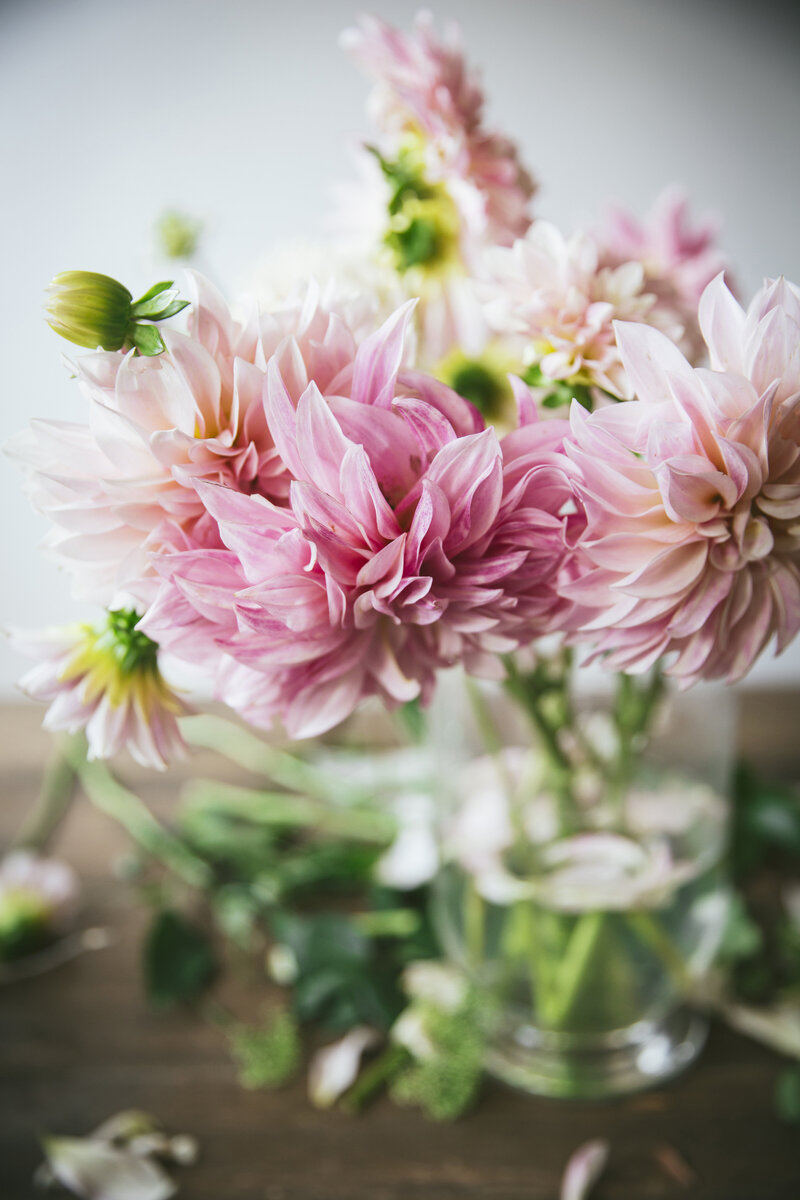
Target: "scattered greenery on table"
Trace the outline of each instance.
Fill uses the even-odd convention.
[[[249,733],[213,718],[193,718],[195,743],[221,751],[253,774],[258,785],[244,788],[214,780],[194,780],[185,785],[169,829],[101,763],[87,763],[79,740],[63,744],[63,751],[92,802],[124,824],[136,847],[121,865],[122,872],[152,913],[143,945],[143,980],[150,1001],[161,1008],[187,1003],[221,1029],[244,1088],[277,1087],[296,1074],[311,1053],[311,1080],[325,1057],[311,1052],[343,1044],[337,1066],[328,1069],[340,1082],[311,1085],[311,1098],[357,1110],[385,1090],[396,1102],[417,1104],[434,1119],[452,1120],[473,1102],[479,1090],[485,1042],[493,1016],[466,983],[456,995],[431,921],[429,888],[400,892],[375,882],[375,867],[396,836],[395,822],[375,800],[374,785],[349,783],[330,755],[324,766],[267,745]],[[716,975],[708,994],[698,998],[743,1032],[759,1037],[792,1061],[776,1079],[776,1111],[783,1120],[800,1123],[800,889],[795,881],[800,867],[800,805],[795,789],[760,780],[745,764],[736,774],[731,862],[736,889]],[[220,1002],[226,976],[245,971],[273,1000],[259,1021],[246,1020]],[[436,964],[426,977],[411,965]]]

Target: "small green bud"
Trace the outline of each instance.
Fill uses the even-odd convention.
[[[156,233],[161,251],[170,259],[190,259],[196,252],[198,242],[203,229],[202,222],[184,213],[174,210],[166,210],[156,222]]]
[[[48,289],[51,298],[47,308],[51,318],[48,322],[57,333],[73,343],[93,349],[99,346],[106,350],[120,350],[126,342],[131,316],[132,295],[122,284],[110,277],[98,273],[81,271],[67,271],[55,276]]]
[[[92,349],[99,347],[110,352],[135,347],[139,355],[152,356],[162,353],[165,347],[161,334],[149,323],[169,319],[187,306],[188,301],[180,301],[171,281],[157,283],[135,302],[127,288],[113,278],[93,272],[71,271],[57,275],[48,288],[51,298],[46,310],[51,318],[48,323],[59,335],[76,344]]]
[[[540,400],[543,407],[554,409],[568,408],[574,399],[590,412],[594,409],[593,389],[578,378],[571,380],[553,380],[546,376],[535,362],[525,369],[521,377],[529,386],[547,391]]]

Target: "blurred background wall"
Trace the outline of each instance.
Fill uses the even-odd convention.
[[[0,435],[3,439],[35,416],[83,420],[81,397],[59,361],[64,344],[44,325],[41,290],[58,270],[84,267],[118,276],[137,294],[159,278],[152,226],[168,205],[185,210],[205,222],[201,268],[226,289],[246,278],[252,261],[280,239],[324,232],[328,184],[350,173],[344,144],[367,131],[363,107],[368,85],[336,45],[337,34],[364,7],[355,0],[135,0],[0,0],[0,265]],[[723,220],[722,238],[744,296],[776,273],[800,282],[800,73],[800,5],[763,0],[442,0],[431,6],[439,22],[458,19],[470,59],[482,66],[493,124],[515,137],[542,185],[536,211],[567,228],[596,221],[609,200],[643,211],[664,185],[677,180],[688,187],[697,214],[713,209]],[[88,612],[69,598],[68,582],[36,549],[47,523],[30,511],[11,463],[0,461],[2,568],[0,579],[0,626],[60,623]],[[750,680],[800,683],[800,646],[778,659],[762,662]],[[25,663],[0,643],[0,696],[10,697]],[[369,11],[407,27],[418,4],[374,0]]]

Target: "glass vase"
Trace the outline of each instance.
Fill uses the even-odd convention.
[[[439,749],[443,865],[436,888],[437,924],[446,953],[469,975],[485,1000],[491,1032],[487,1068],[505,1081],[531,1092],[564,1097],[606,1097],[652,1086],[684,1069],[700,1052],[706,1036],[706,1020],[691,1007],[691,998],[715,958],[727,918],[729,893],[725,869],[728,779],[734,731],[731,697],[723,688],[706,688],[679,696],[668,694],[659,677],[637,682],[622,678],[610,692],[576,695],[564,653],[545,668],[540,664],[528,671],[514,663],[506,685],[482,686],[466,680],[441,699],[433,722]]]

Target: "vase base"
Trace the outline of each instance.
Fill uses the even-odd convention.
[[[518,1089],[542,1096],[582,1099],[603,1099],[632,1093],[657,1086],[686,1069],[702,1051],[708,1032],[708,1022],[699,1015],[681,1007],[658,1022],[643,1022],[599,1044],[565,1046],[563,1038],[542,1032],[531,1025],[515,1023],[499,1030],[489,1048],[485,1067],[492,1075]]]

